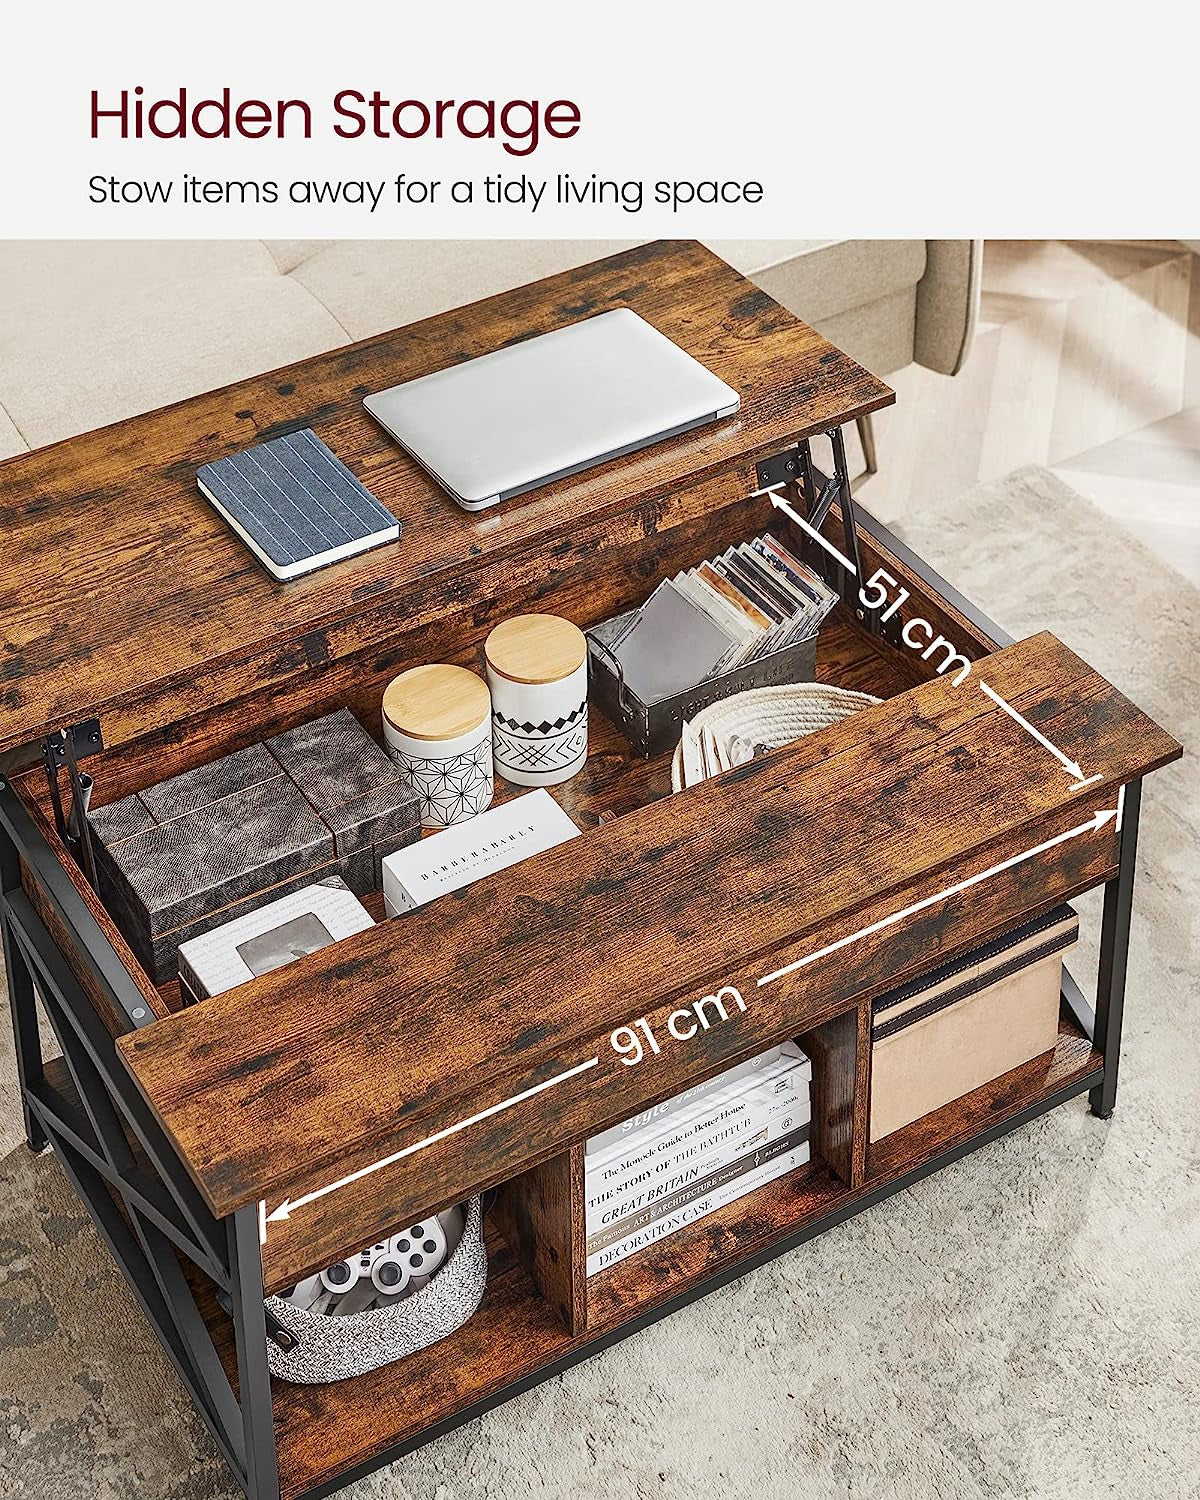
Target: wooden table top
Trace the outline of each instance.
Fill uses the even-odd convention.
[[[977,663],[961,687],[939,677],[721,778],[621,818],[534,861],[486,878],[455,896],[310,956],[302,987],[286,969],[119,1039],[124,1060],[218,1214],[371,1161],[381,1153],[549,1075],[660,1001],[823,942],[864,911],[901,907],[955,878],[980,850],[1034,844],[1115,805],[1118,786],[1179,756],[1179,744],[1055,638],[1044,632]],[[984,680],[1100,780],[1079,794],[1067,772],[979,689]],[[587,1133],[589,1119],[572,1120],[565,1097],[561,1130]],[[1112,848],[1112,820],[1093,836]]]
[[[761,457],[892,401],[891,390],[704,248],[687,242],[652,244],[0,464],[0,620],[0,751],[28,744],[52,729],[100,712],[109,746],[240,696],[254,683],[273,682],[344,650],[333,627],[366,611],[392,610],[400,623],[414,585],[463,573],[489,559],[546,544],[582,523],[638,504],[746,459]],[[741,393],[738,416],[556,483],[476,517],[462,512],[361,408],[364,395],[616,306],[633,308]],[[197,467],[303,426],[310,426],[404,525],[401,541],[285,585],[272,580],[197,491]]]

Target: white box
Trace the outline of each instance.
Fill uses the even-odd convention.
[[[385,857],[382,863],[385,906],[389,918],[414,910],[442,895],[456,891],[493,872],[512,866],[577,836],[581,833],[547,790],[540,789],[515,798],[463,822],[449,826]]]
[[[188,998],[198,1001],[226,991],[375,924],[366,909],[339,877],[331,876],[254,910],[184,943],[179,950],[180,985]]]

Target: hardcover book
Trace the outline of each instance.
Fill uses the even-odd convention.
[[[659,1211],[640,1226],[594,1252],[589,1248],[585,1271],[589,1277],[729,1204],[807,1163],[811,1155],[806,1127],[724,1168],[718,1184],[698,1183],[656,1206]]]
[[[656,1204],[690,1182],[698,1181],[744,1155],[809,1124],[811,1107],[807,1089],[802,1094],[781,1097],[766,1107],[730,1110],[730,1118],[719,1117],[685,1139],[670,1152],[614,1188],[604,1190],[588,1198],[586,1224],[589,1238]]]
[[[770,1070],[775,1072],[787,1070],[776,1066],[782,1058],[809,1063],[796,1043],[790,1041],[773,1047],[671,1097],[599,1133],[588,1140],[585,1149],[589,1169],[593,1166],[592,1158],[607,1158],[612,1148],[628,1142],[644,1131],[654,1135],[668,1116],[680,1114],[698,1105],[700,1101],[723,1090],[748,1077]],[[811,1077],[811,1063],[807,1069]]]
[[[788,1072],[748,1088],[737,1085],[705,1101],[705,1107],[684,1118],[672,1118],[665,1129],[631,1143],[629,1151],[599,1166],[588,1164],[586,1174],[588,1207],[612,1202],[614,1198],[658,1178],[681,1153],[703,1149],[716,1142],[732,1140],[777,1117],[794,1117],[802,1110],[807,1114],[810,1086],[808,1072],[797,1064]]]

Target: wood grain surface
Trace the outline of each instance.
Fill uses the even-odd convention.
[[[43,838],[62,866],[120,963],[127,970],[151,1015],[167,1015],[171,1008],[140,965],[115,922],[88,881],[79,863],[59,838],[50,813],[44,776],[37,772],[29,772],[16,784]],[[68,927],[51,897],[39,882],[32,868],[23,861],[21,869],[22,885],[33,906],[113,1037],[127,1029],[130,1023],[123,1011],[117,1009],[102,986],[97,982],[73,932]],[[40,802],[38,793],[47,798]]]
[[[234,699],[210,698],[199,681],[184,720],[156,728],[141,725],[132,740],[121,740],[86,763],[96,780],[94,807],[341,707],[348,707],[377,738],[381,736],[381,696],[391,678],[412,665],[445,660],[480,670],[483,638],[513,607],[512,595],[556,609],[584,626],[642,602],[658,580],[765,527],[774,513],[767,499],[748,497],[753,484],[753,467],[739,466],[720,477],[603,521],[581,526],[554,548],[474,569],[457,578],[414,588],[400,617],[394,606],[355,619],[335,648],[327,634],[310,638],[298,657],[310,667],[280,680],[258,676],[250,663],[237,677]],[[30,786],[35,797],[43,796],[44,778],[35,773]]]
[[[586,1271],[585,1166],[583,1145],[577,1145],[501,1185],[492,1214],[514,1254],[571,1335],[582,1334],[586,1326]]]
[[[798,1033],[804,1035],[904,980],[1000,934],[1027,915],[1039,914],[1110,877],[1116,869],[1115,838],[1098,834],[1044,853],[953,900],[855,944],[853,959],[833,970],[810,965],[777,984],[759,989],[755,980],[768,966],[765,954],[723,972],[722,982],[736,986],[748,1003],[730,1026],[713,1026],[683,1047],[665,1047],[651,1069],[618,1066],[606,1027],[576,1042],[569,1062],[597,1055],[606,1063],[488,1119],[293,1210],[289,1218],[269,1223],[262,1258],[268,1289],[283,1286],[396,1228],[409,1214],[446,1206],[472,1191],[500,1184],[560,1150]],[[470,1101],[448,1100],[434,1109],[423,1126],[396,1130],[388,1145],[361,1162],[354,1156],[345,1167],[308,1169],[278,1195],[294,1199],[338,1180],[348,1171],[471,1117],[544,1075],[528,1072],[517,1085],[510,1076],[483,1083]],[[818,1151],[830,1149],[853,1181],[861,1181],[866,1139],[866,1048],[858,1053],[853,1137],[841,1117],[849,1081],[846,1070],[827,1074],[835,1059],[815,1059],[818,1097],[835,1101],[831,1114],[840,1131],[818,1132]],[[663,1036],[672,1012],[716,989],[716,982],[679,993],[643,1012],[657,1036]],[[829,926],[828,937],[835,940],[889,914],[900,903],[888,896]],[[987,868],[1029,844],[1023,834],[988,847],[963,866],[964,875]],[[771,963],[802,957],[816,945],[803,936],[777,949]],[[914,898],[937,886],[923,880],[913,892]],[[1059,819],[1053,832],[1072,825]]]
[[[821,1026],[799,1035],[798,1042],[813,1062],[811,1101],[811,1139],[813,1157],[820,1157],[847,1186],[856,1186],[862,1177],[854,1171],[855,1126],[855,1103],[859,1074],[858,1018],[865,1005],[859,1005],[836,1015]]]
[[[1000,652],[986,663],[990,684],[1104,780],[1080,795],[1060,767],[978,689],[937,679],[696,790],[614,821],[532,863],[496,874],[450,899],[347,940],[306,960],[304,985],[285,970],[121,1039],[121,1054],[218,1213],[365,1165],[447,1123],[544,1080],[579,1059],[606,1029],[791,952],[849,931],[989,864],[990,859],[1060,834],[1115,800],[1116,786],[1178,756],[1178,745],[1061,643],[1044,633]],[[1101,878],[1115,860],[1112,823],[1048,851],[1048,890],[1029,896],[1030,865],[1013,881],[1003,875],[913,919],[921,950],[907,954],[895,929],[856,944],[835,962],[798,972],[792,1013],[774,1017],[780,1027],[848,981],[852,993],[928,963],[968,930],[961,914],[976,911],[975,928],[1001,925],[1077,878]],[[565,1107],[585,1092],[587,1076],[556,1100],[560,1147],[638,1106],[631,1084],[598,1090],[582,1118]],[[515,1171],[530,1163],[501,1142],[506,1114],[454,1141],[461,1172]],[[736,1035],[713,1029],[703,1045],[737,1051]],[[661,1067],[637,1087],[652,1095]],[[428,1180],[432,1157],[423,1152],[418,1175]]]
[[[626,511],[891,402],[890,389],[695,242],[652,244],[32,453],[0,464],[0,612],[7,626],[0,672],[0,752],[99,710],[111,745],[242,695],[255,685],[286,680],[354,649],[364,614],[403,624],[415,593],[432,582],[456,589],[485,561],[552,549],[589,520]],[[740,392],[738,415],[570,477],[475,517],[462,512],[362,409],[364,395],[617,306],[630,306]],[[308,425],[404,525],[401,541],[284,585],[274,582],[201,496],[194,476],[199,466]],[[510,604],[519,597],[511,581],[502,592]]]

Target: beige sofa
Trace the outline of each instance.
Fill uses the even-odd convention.
[[[592,241],[36,242],[0,241],[0,457],[55,441],[596,258],[633,242]],[[949,375],[959,368],[968,350],[977,307],[979,251],[977,242],[908,240],[716,241],[712,247],[874,372],[884,375],[914,360]]]

